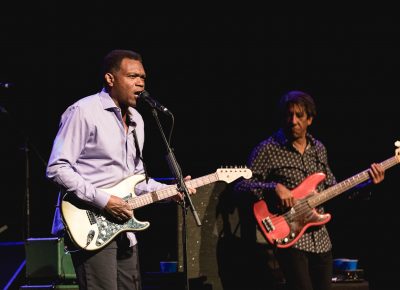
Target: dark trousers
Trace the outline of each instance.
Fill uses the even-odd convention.
[[[98,251],[89,251],[81,250],[75,252],[71,249],[71,256],[77,277],[78,284],[80,289],[95,289],[120,290],[124,289],[137,290],[141,290],[141,279],[138,254],[138,246],[129,247],[129,241],[124,232],[113,240],[110,244]]]
[[[284,249],[277,249],[277,258],[286,280],[288,290],[327,290],[331,289],[331,283],[333,267],[332,254],[330,251],[325,253],[319,253],[319,254],[302,251],[294,248],[288,248]]]

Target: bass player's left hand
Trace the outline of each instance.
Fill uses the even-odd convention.
[[[373,163],[370,168],[369,170],[369,174],[374,184],[377,184],[383,181],[385,176],[385,171],[381,164]]]

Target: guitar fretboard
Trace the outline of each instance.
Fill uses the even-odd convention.
[[[327,189],[316,195],[310,197],[308,200],[309,205],[313,208],[344,192],[361,183],[369,179],[370,176],[367,169],[333,186]],[[399,163],[399,156],[394,156],[380,163],[385,170]]]
[[[173,196],[178,193],[176,185],[172,185],[163,189],[133,197],[128,200],[128,202],[132,207],[134,209],[150,204],[154,202],[168,198]],[[189,180],[185,182],[186,186],[193,188],[196,188],[218,181],[218,175],[215,173],[213,173],[202,177]]]

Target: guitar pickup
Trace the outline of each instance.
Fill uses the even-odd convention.
[[[96,223],[96,218],[93,212],[87,211],[86,211],[89,221],[92,225]]]
[[[267,231],[267,232],[271,232],[271,231],[275,230],[275,228],[269,216],[268,216],[262,220],[262,222]]]

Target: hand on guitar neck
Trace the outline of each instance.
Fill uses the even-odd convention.
[[[179,192],[178,191],[177,195],[172,196],[171,199],[178,203],[182,201],[184,197],[183,193]],[[196,189],[194,188],[189,187],[188,190],[190,195],[196,193]],[[191,180],[191,176],[189,175],[184,178],[184,180],[185,182]]]
[[[374,184],[377,184],[383,181],[385,176],[385,171],[381,164],[376,163],[372,163],[370,168],[369,170],[369,174],[371,179]]]

